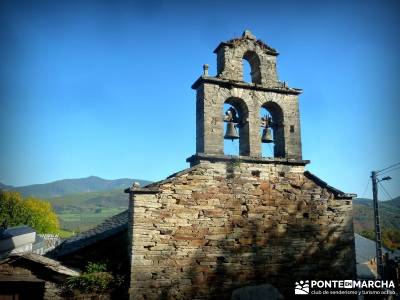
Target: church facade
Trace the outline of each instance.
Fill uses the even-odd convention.
[[[130,195],[128,223],[130,266],[130,299],[230,299],[233,290],[241,287],[271,284],[288,299],[294,294],[295,281],[310,279],[355,279],[355,256],[352,214],[352,200],[355,195],[344,193],[332,187],[305,169],[309,161],[302,159],[298,98],[302,90],[288,87],[286,83],[278,80],[276,68],[277,51],[256,38],[248,30],[242,36],[220,44],[215,50],[217,57],[217,76],[209,76],[207,64],[201,77],[196,80],[192,87],[196,92],[196,154],[188,158],[190,168],[143,188],[135,185],[125,191]],[[238,156],[224,155],[224,139],[238,140]],[[243,58],[251,67],[251,83],[243,80]],[[262,143],[273,145],[273,154],[263,157]]]

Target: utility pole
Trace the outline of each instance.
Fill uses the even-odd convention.
[[[378,182],[377,177],[377,173],[376,171],[372,171],[371,175],[372,181],[373,202],[374,214],[375,235],[376,249],[376,257],[377,269],[378,277],[382,279],[384,270],[383,264],[382,249],[381,233],[380,220],[379,214],[378,197],[378,193],[377,184]]]

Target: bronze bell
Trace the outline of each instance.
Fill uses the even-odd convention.
[[[265,127],[267,128],[264,128],[261,139],[262,144],[263,143],[272,143],[273,141],[271,131],[269,127]]]
[[[235,123],[231,122],[227,122],[227,127],[226,132],[224,138],[225,139],[230,139],[232,140],[240,138],[236,128]]]

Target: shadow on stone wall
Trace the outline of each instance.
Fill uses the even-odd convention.
[[[216,257],[212,262],[216,263],[211,267],[201,265],[205,260],[204,252],[200,249],[192,259],[192,267],[181,277],[192,279],[190,286],[177,281],[171,285],[162,289],[161,299],[194,299],[198,298],[211,299],[230,299],[233,290],[248,285],[258,285],[268,283],[276,287],[286,299],[291,299],[294,295],[294,287],[295,281],[309,279],[349,279],[349,274],[354,274],[352,263],[352,253],[348,244],[332,239],[336,227],[332,228],[318,242],[318,246],[308,246],[300,253],[293,252],[290,237],[295,235],[297,239],[304,239],[311,242],[317,229],[314,224],[307,224],[302,227],[288,226],[286,233],[279,233],[275,231],[269,231],[266,241],[261,243],[257,232],[263,231],[255,220],[249,220],[247,225],[254,233],[250,238],[250,245],[232,246],[231,242],[223,240],[218,241],[218,246],[222,255]],[[243,237],[239,236],[236,240],[249,239],[247,235]]]

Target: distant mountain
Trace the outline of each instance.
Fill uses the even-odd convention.
[[[0,189],[8,190],[13,188],[13,187],[8,185],[2,184],[0,181]]]
[[[91,177],[76,179],[66,179],[43,184],[39,184],[17,187],[8,186],[0,183],[0,188],[10,190],[14,190],[19,192],[24,196],[33,196],[41,198],[52,198],[79,193],[92,192],[98,192],[116,190],[123,190],[131,185],[135,181],[139,182],[142,187],[150,183],[150,181],[139,179],[131,179],[125,178],[113,180],[109,180],[94,176],[89,176]]]
[[[54,208],[57,213],[61,213],[72,212],[77,213],[86,211],[90,211],[94,210],[98,208],[128,208],[129,196],[128,194],[124,193],[123,189],[115,189],[110,191],[88,192],[71,194],[63,196],[50,198],[45,199],[50,202]]]
[[[353,201],[354,226],[355,232],[361,232],[365,230],[373,230],[374,228],[373,204],[371,199],[358,198]],[[382,227],[387,229],[391,228],[400,230],[400,196],[388,201],[379,201],[379,205],[380,219]]]

